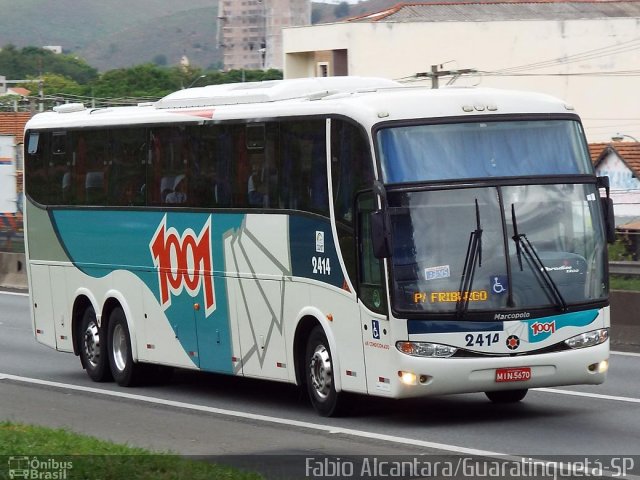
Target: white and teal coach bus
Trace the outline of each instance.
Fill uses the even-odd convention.
[[[605,380],[609,353],[607,243],[613,227],[607,179],[594,176],[580,119],[569,105],[546,95],[472,88],[430,90],[376,78],[338,77],[209,86],[181,90],[153,103],[129,107],[94,109],[71,103],[35,116],[26,127],[25,166],[27,201],[26,234],[33,328],[38,341],[61,351],[76,353],[91,379],[133,386],[158,365],[296,383],[307,390],[314,408],[322,415],[338,414],[348,393],[397,398],[482,391],[494,402],[519,402],[530,388],[575,384],[599,384]]]

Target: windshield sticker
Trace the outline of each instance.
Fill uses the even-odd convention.
[[[449,278],[450,276],[450,265],[441,265],[443,266],[438,266],[425,268],[425,280],[429,281],[438,279]]]
[[[382,302],[381,297],[379,290],[375,289],[372,294],[372,301],[375,308],[380,308]]]
[[[484,302],[488,300],[488,292],[485,290],[473,290],[461,292],[459,291],[435,292],[430,292],[430,303],[459,302],[457,301]]]
[[[548,271],[563,271],[568,274],[575,273],[580,273],[580,270],[578,266],[574,267],[570,265],[568,260],[565,260],[563,265],[559,266],[545,266],[545,270]]]
[[[490,280],[492,292],[497,295],[502,295],[507,293],[508,289],[508,277],[505,275],[492,275]]]

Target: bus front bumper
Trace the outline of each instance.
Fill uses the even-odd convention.
[[[391,375],[390,388],[384,395],[396,398],[407,398],[434,395],[523,389],[584,384],[600,384],[605,381],[609,355],[609,340],[604,343],[591,347],[546,354],[510,357],[464,358],[425,358],[409,356],[396,351],[399,369],[395,375]],[[517,373],[514,379],[504,381],[504,368]],[[370,389],[371,394],[381,394],[380,390]],[[498,370],[502,381],[498,381]]]

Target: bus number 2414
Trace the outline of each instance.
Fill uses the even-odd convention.
[[[481,346],[490,346],[495,343],[499,343],[499,333],[493,333],[481,334],[481,333],[476,335],[470,334],[465,335],[466,347]]]
[[[330,258],[318,257],[314,256],[312,259],[313,274],[330,275],[331,273]]]

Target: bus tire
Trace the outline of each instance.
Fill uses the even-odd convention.
[[[485,395],[494,403],[501,404],[512,403],[516,403],[522,400],[526,395],[529,389],[518,389],[520,390],[515,390],[495,391],[485,392]]]
[[[110,315],[108,331],[108,356],[112,374],[115,380],[120,386],[129,387],[137,385],[140,381],[142,373],[142,365],[133,361],[131,345],[131,339],[124,312],[121,307],[116,307]]]
[[[332,357],[328,341],[322,327],[316,326],[311,332],[308,339],[305,360],[305,380],[309,397],[314,408],[320,415],[325,417],[336,416],[340,414],[344,408],[344,396],[335,391],[335,385]]]
[[[91,379],[96,382],[104,382],[112,380],[107,351],[107,335],[103,328],[99,327],[96,316],[95,311],[92,306],[88,306],[84,311],[80,324],[78,332],[79,336],[79,353],[82,365]]]

